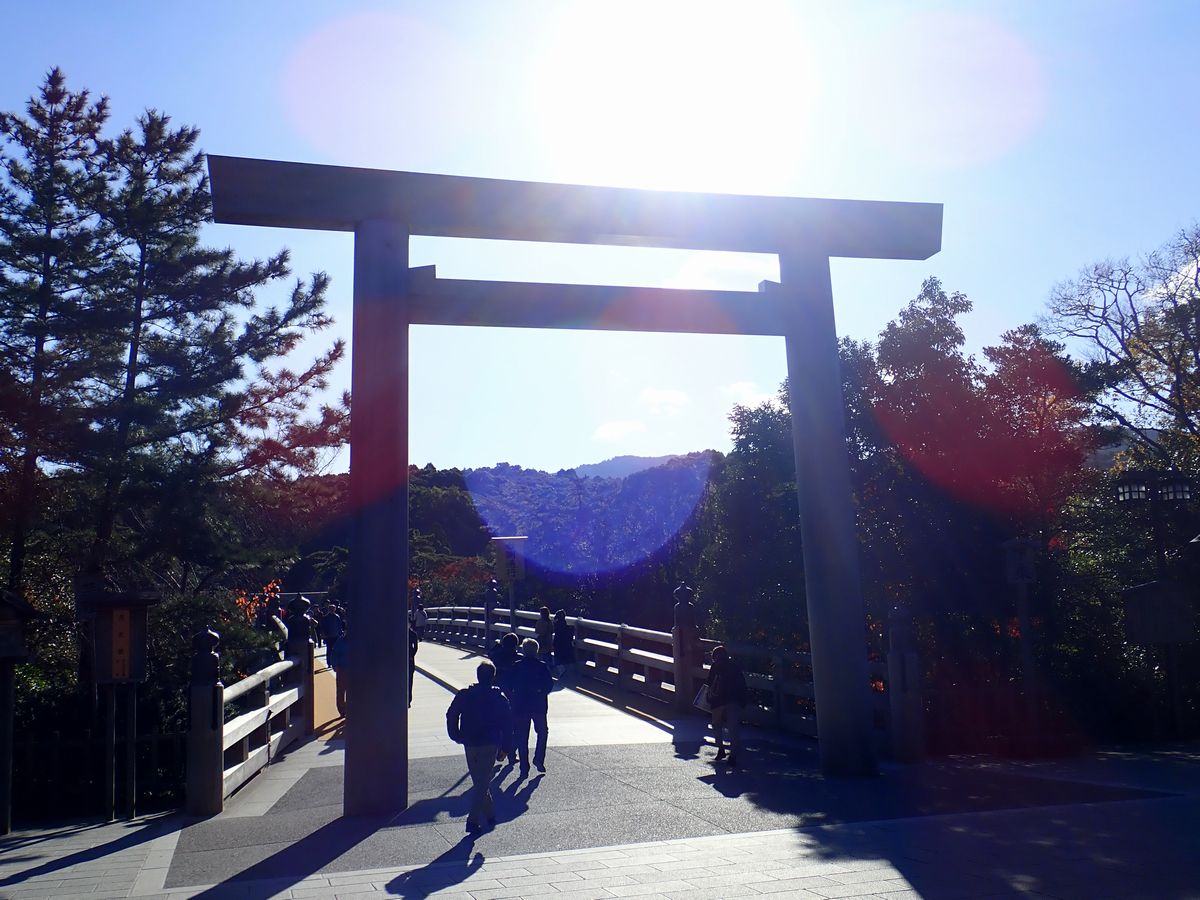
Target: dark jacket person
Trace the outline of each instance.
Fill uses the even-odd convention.
[[[736,757],[739,746],[739,727],[742,709],[746,705],[748,692],[744,676],[740,668],[728,653],[724,646],[718,646],[712,650],[712,662],[707,681],[709,702],[711,707],[712,725],[718,749],[716,760],[726,759],[725,737],[728,737],[728,765],[736,765]]]
[[[522,657],[512,669],[508,679],[509,698],[512,704],[515,727],[515,740],[522,773],[528,773],[530,767],[529,746],[529,731],[531,724],[538,735],[532,761],[540,772],[545,772],[545,758],[548,736],[548,696],[553,688],[553,677],[547,664],[539,658],[539,646],[537,640],[527,639],[522,644]]]
[[[482,661],[477,668],[478,683],[462,690],[457,693],[446,714],[448,735],[453,741],[464,745],[467,764],[473,783],[472,804],[466,827],[468,832],[475,833],[495,823],[494,800],[490,789],[495,759],[499,748],[508,746],[511,741],[511,711],[505,695],[493,684],[496,672],[495,667],[490,661]]]

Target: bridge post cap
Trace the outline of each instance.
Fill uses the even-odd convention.
[[[197,656],[207,654],[215,654],[220,644],[220,635],[209,627],[193,635],[192,642],[193,653]]]
[[[201,685],[209,685],[216,684],[219,680],[219,656],[217,652],[220,642],[220,635],[210,628],[196,633],[192,638],[193,654],[191,669],[191,683]]]
[[[300,595],[296,595],[288,604],[288,610],[291,617],[307,617],[308,612],[312,605],[309,599]]]
[[[686,582],[682,582],[673,590],[673,595],[678,602],[692,602],[695,592]]]

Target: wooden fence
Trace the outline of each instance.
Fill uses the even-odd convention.
[[[693,652],[691,660],[682,660],[680,643],[671,633],[571,616],[567,620],[574,629],[578,673],[669,704],[678,710],[690,709],[695,690],[708,674],[703,653]],[[742,719],[749,723],[815,737],[817,732],[810,654],[731,643],[726,645],[744,669],[751,698]],[[498,608],[488,615],[484,607],[429,607],[426,637],[443,642],[484,649],[496,638],[512,630],[523,637],[536,637],[534,626],[539,615],[536,611],[516,610],[516,620],[510,620],[509,610]],[[890,740],[892,714],[900,701],[902,710],[912,708],[911,693],[918,688],[919,678],[906,685],[905,696],[889,696],[887,662],[868,661],[874,720],[881,750],[900,757],[912,756]],[[699,650],[709,651],[718,642],[701,639]]]
[[[103,761],[105,750],[104,738],[87,728],[72,732],[54,732],[48,735],[14,741],[13,749],[13,816],[24,822],[92,816],[102,804]],[[138,735],[135,744],[137,777],[135,805],[139,812],[174,808],[180,805],[185,769],[186,732],[158,732],[153,723],[151,732]],[[124,736],[118,735],[116,741],[117,758],[125,758],[127,745]]]

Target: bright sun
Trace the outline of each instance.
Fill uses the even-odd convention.
[[[774,2],[721,3],[629,0],[607,0],[603,3],[563,4],[548,24],[549,46],[533,63],[531,90],[545,157],[558,167],[557,178],[657,188],[754,192],[791,179],[804,160],[815,90],[812,59],[794,5]]]

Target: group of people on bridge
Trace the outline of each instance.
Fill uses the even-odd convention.
[[[473,787],[466,831],[475,835],[495,825],[495,804],[491,789],[496,765],[519,766],[523,778],[535,767],[540,777],[546,773],[546,756],[549,737],[549,698],[557,680],[572,679],[576,674],[575,630],[562,609],[553,614],[543,605],[534,626],[535,638],[523,638],[512,631],[492,643],[476,670],[476,683],[457,692],[445,714],[448,737],[463,746]],[[740,668],[723,645],[712,649],[709,673],[696,705],[710,714],[717,751],[714,761],[737,765],[741,712],[747,701],[747,684]],[[340,715],[347,714],[346,678],[348,641],[345,618],[340,608],[322,608],[318,628],[337,681],[337,707]],[[429,619],[418,590],[414,590],[408,616],[409,658],[408,702],[411,707],[416,654]],[[699,647],[691,597],[677,593],[676,624],[686,656],[691,657]],[[530,753],[531,731],[536,739]]]

